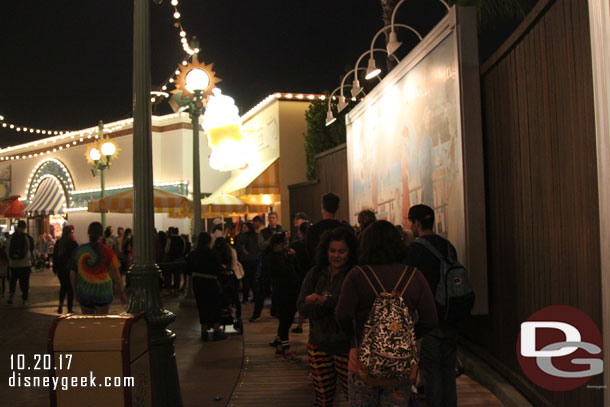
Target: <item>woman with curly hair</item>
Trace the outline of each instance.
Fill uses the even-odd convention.
[[[417,312],[419,318],[415,326],[415,336],[419,337],[436,326],[438,322],[434,298],[427,280],[419,270],[405,266],[402,262],[406,254],[406,249],[396,228],[389,222],[381,220],[373,222],[365,229],[360,241],[358,267],[351,270],[345,279],[335,312],[337,321],[346,332],[354,333],[352,345],[349,355],[348,374],[349,402],[350,406],[369,407],[390,405],[408,407],[410,397],[410,386],[386,387],[376,387],[368,385],[360,378],[357,345],[362,343],[364,327],[376,297],[376,292],[372,289],[364,269],[368,269],[379,282],[386,292],[391,292],[404,275],[411,278],[402,294],[404,304],[412,315]]]
[[[357,240],[352,230],[342,227],[323,233],[318,249],[315,266],[307,273],[303,282],[297,305],[300,315],[310,319],[310,331],[308,345],[308,350],[310,365],[310,376],[313,382],[315,397],[314,406],[332,406],[338,375],[346,400],[348,396],[347,374],[348,354],[350,346],[350,337],[340,328],[335,319],[335,310],[344,280],[349,270],[356,264],[357,254]]]

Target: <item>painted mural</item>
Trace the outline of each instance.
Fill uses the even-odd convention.
[[[451,34],[442,41],[423,59],[390,86],[365,109],[349,114],[347,129],[351,198],[350,207],[351,223],[356,223],[356,216],[362,209],[374,209],[378,218],[408,227],[407,213],[411,205],[422,203],[434,207],[436,214],[436,232],[455,241],[462,241],[464,216],[461,135],[458,114],[459,110],[458,69],[455,45],[455,35]]]

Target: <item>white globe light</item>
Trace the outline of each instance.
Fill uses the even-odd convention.
[[[101,147],[101,151],[103,155],[107,156],[111,156],[115,153],[116,149],[115,145],[111,142],[105,142]]]
[[[186,88],[189,92],[193,93],[197,90],[203,91],[208,87],[210,83],[210,79],[208,75],[204,70],[200,69],[191,69],[186,75]]]
[[[101,155],[100,151],[96,148],[92,148],[89,152],[89,155],[91,159],[95,161],[100,160],[101,156]]]

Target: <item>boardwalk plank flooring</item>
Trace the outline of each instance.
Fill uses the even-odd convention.
[[[302,360],[298,363],[286,361],[274,355],[274,350],[267,344],[275,337],[277,326],[277,320],[267,316],[254,323],[245,322],[244,345],[244,362],[239,379],[227,406],[232,407],[305,407],[313,405],[313,392],[311,383],[308,377],[308,365],[306,349],[309,328],[305,325],[303,334],[290,334],[291,346],[298,353]],[[499,407],[504,406],[493,394],[466,375],[462,375],[458,380],[458,406],[463,407]],[[348,405],[342,394],[338,390],[334,406],[343,407]],[[244,316],[251,315],[251,304],[244,305]],[[425,407],[425,400],[419,400],[420,407]],[[269,315],[264,310],[263,315]]]

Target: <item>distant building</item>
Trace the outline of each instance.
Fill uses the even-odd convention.
[[[87,224],[101,218],[98,213],[87,212],[87,202],[101,197],[100,177],[93,177],[90,164],[85,155],[91,143],[97,141],[97,126],[23,144],[0,149],[0,198],[7,198],[7,208],[14,208],[15,197],[9,201],[7,197],[18,195],[26,210],[22,216],[28,220],[29,232],[34,235],[53,232],[57,236],[66,222],[75,226],[77,241],[85,241]],[[310,101],[321,96],[277,93],[266,98],[242,117],[242,132],[248,144],[247,163],[244,168],[227,172],[211,169],[208,160],[211,150],[203,133],[200,143],[201,192],[203,196],[219,193],[229,193],[249,202],[270,204],[280,215],[280,221],[289,222],[288,201],[288,185],[305,180],[305,161],[303,133],[306,127],[304,115]],[[192,125],[187,113],[176,113],[152,118],[154,187],[190,197],[192,190]],[[133,119],[105,124],[104,137],[110,138],[119,148],[118,156],[105,173],[106,196],[133,187]],[[165,214],[155,214],[155,227],[160,231],[176,225],[183,231],[190,231],[191,219],[174,219]],[[132,215],[108,213],[106,223],[115,227],[132,227]],[[0,228],[10,229],[9,220],[0,213]]]

